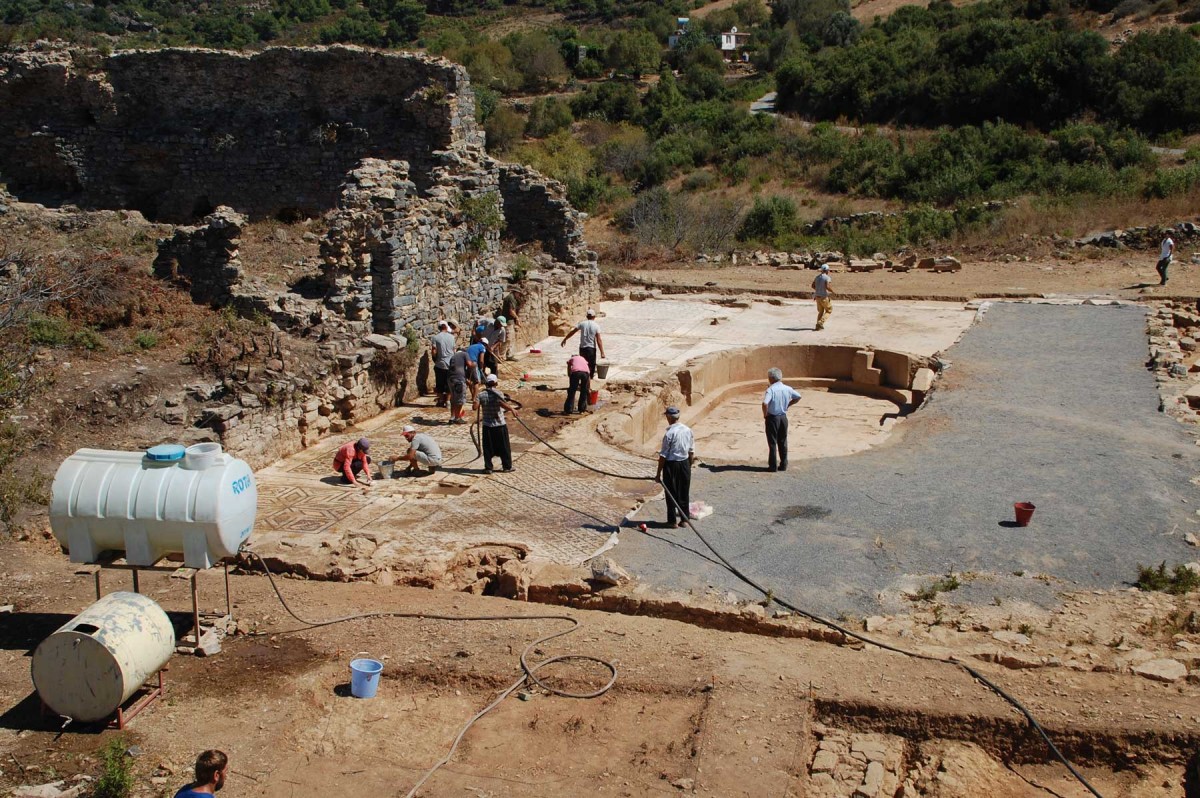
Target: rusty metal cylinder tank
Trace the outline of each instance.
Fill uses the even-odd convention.
[[[34,685],[43,702],[55,713],[83,722],[99,721],[109,717],[148,679],[167,663],[174,651],[175,639],[172,625],[167,615],[155,601],[137,593],[115,592],[100,599],[42,641],[33,653],[31,669]]]

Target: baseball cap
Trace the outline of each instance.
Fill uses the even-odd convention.
[[[358,448],[364,451],[368,450],[370,446],[370,442],[367,438],[363,437],[358,440],[356,444]]]
[[[410,425],[405,425],[403,429],[403,434],[411,433],[415,433],[416,431],[414,427]]]
[[[827,264],[823,264],[819,267],[821,271],[829,271],[829,265]]]
[[[585,315],[589,318],[594,318],[597,312],[592,308],[588,308]]]
[[[502,315],[496,317],[496,323],[502,326],[506,326],[507,322],[506,317]]]
[[[679,417],[680,411],[677,407],[673,406],[668,406],[665,410],[665,414],[672,417]]]
[[[485,379],[486,384],[492,385],[498,383],[498,379],[496,375],[490,373]]]

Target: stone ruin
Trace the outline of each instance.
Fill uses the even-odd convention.
[[[276,48],[253,54],[187,49],[124,52],[106,57],[44,45],[0,55],[0,136],[15,145],[0,151],[0,177],[17,199],[70,202],[86,207],[135,209],[156,220],[191,223],[160,242],[154,273],[189,290],[194,301],[261,319],[309,348],[304,358],[273,351],[261,366],[242,366],[220,383],[189,388],[190,411],[175,396],[161,412],[165,421],[213,430],[230,449],[261,466],[400,403],[427,370],[426,341],[442,318],[468,322],[503,310],[520,316],[514,347],[565,331],[599,298],[597,256],[584,245],[581,215],[569,206],[563,186],[526,167],[497,161],[486,154],[466,71],[443,59],[346,47]],[[325,228],[316,285],[272,290],[241,257],[239,239],[249,219],[320,217]],[[401,350],[416,356],[403,377],[381,379],[371,364]]]

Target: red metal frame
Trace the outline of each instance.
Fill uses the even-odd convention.
[[[128,708],[118,707],[114,717],[108,721],[107,727],[124,730],[128,722],[152,703],[165,694],[166,690],[164,679],[165,666],[157,672],[157,686],[151,686],[143,685],[139,690],[146,690],[145,694],[135,700]]]

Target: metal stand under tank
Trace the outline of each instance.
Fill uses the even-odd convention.
[[[131,565],[124,561],[111,560],[93,563],[94,568],[93,575],[97,601],[102,598],[102,574],[104,570],[127,571],[132,573],[132,592],[140,595],[140,572],[146,571],[171,574],[171,578],[189,580],[193,624],[190,638],[186,635],[178,640],[180,650],[190,653],[214,653],[205,649],[206,634],[203,621],[207,621],[210,631],[227,626],[233,621],[228,561],[222,561],[224,580],[226,610],[223,616],[218,613],[201,613],[199,607],[197,577],[198,569],[175,566],[145,566]]]

